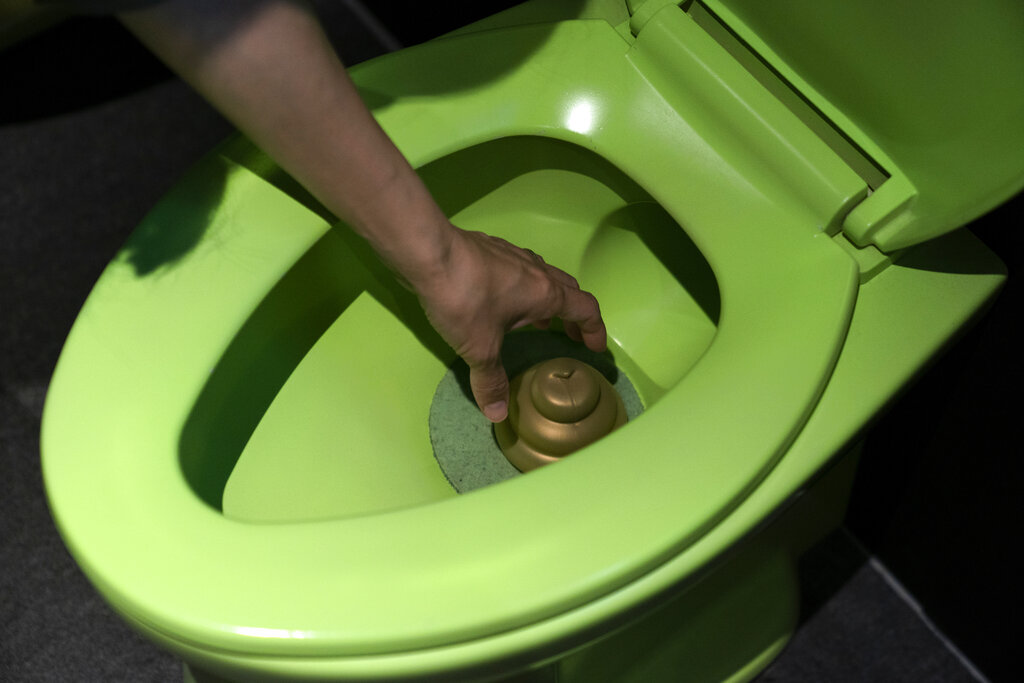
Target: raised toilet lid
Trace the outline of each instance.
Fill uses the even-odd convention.
[[[1018,0],[993,0],[967,5],[949,0],[864,0],[856,2],[805,0],[766,2],[759,0],[706,0],[703,4],[797,89],[814,108],[867,156],[883,176],[872,194],[845,219],[843,230],[856,245],[874,244],[886,252],[932,239],[962,226],[1024,189],[1024,18],[1024,10]]]
[[[499,486],[438,503],[357,518],[301,524],[246,524],[227,519],[195,496],[179,468],[179,436],[212,366],[268,290],[329,228],[323,220],[246,169],[214,155],[163,201],[149,221],[172,215],[202,190],[204,174],[224,172],[227,185],[199,246],[166,269],[140,277],[124,258],[116,259],[100,280],[71,332],[50,389],[42,435],[44,475],[55,518],[74,557],[119,612],[172,640],[221,652],[339,657],[406,652],[506,634],[573,610],[634,581],[684,550],[745,498],[798,433],[829,376],[847,329],[857,286],[856,267],[821,229],[864,193],[864,184],[744,75],[721,62],[732,84],[696,75],[683,86],[690,98],[672,100],[655,89],[666,81],[647,70],[659,40],[631,47],[604,22],[575,22],[470,35],[421,46],[366,66],[357,78],[381,97],[380,121],[416,165],[479,142],[514,135],[549,135],[588,147],[630,175],[669,211],[702,250],[719,280],[722,308],[716,339],[695,369],[638,420],[567,461]],[[800,145],[799,163],[782,160],[805,180],[796,187],[762,164],[747,164],[749,139],[736,144],[719,117],[725,111],[766,146],[783,135]],[[500,54],[504,44],[532,49],[500,78],[467,84],[466,55]],[[591,102],[593,117],[584,130],[565,127],[566,114],[581,101]],[[692,59],[720,59],[715,44],[698,33],[691,35]]]

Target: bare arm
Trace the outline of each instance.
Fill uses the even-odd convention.
[[[544,326],[551,317],[562,317],[569,335],[598,351],[605,347],[605,330],[595,298],[580,290],[574,279],[531,253],[501,240],[459,229],[448,221],[412,168],[369,113],[310,9],[290,0],[171,0],[149,8],[123,13],[120,19],[152,50],[341,219],[364,237],[384,260],[409,283],[436,329],[470,367],[472,387],[477,403],[491,421],[503,420],[507,412],[508,380],[498,357],[504,332],[531,323]]]

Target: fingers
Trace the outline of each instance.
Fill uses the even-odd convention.
[[[530,249],[521,249],[529,258],[544,270],[547,275],[561,284],[574,289],[579,289],[579,285],[576,279],[568,273],[554,266],[549,265],[542,256]]]
[[[475,401],[482,412],[491,422],[497,423],[506,419],[508,411],[509,389],[509,381],[499,357],[477,364],[470,364],[470,382]]]
[[[607,333],[596,298],[591,293],[578,290],[567,290],[562,312],[558,314],[563,320],[566,334],[576,341],[581,341],[590,349],[597,352],[603,352],[607,347]]]
[[[573,276],[558,268],[544,263],[547,274],[558,283],[571,289],[578,290],[580,289],[578,282]]]
[[[588,292],[582,291],[576,278],[562,270],[547,264],[541,256],[526,248],[525,252],[541,267],[555,288],[555,295],[548,299],[548,310],[544,310],[537,319],[524,319],[514,325],[513,329],[531,323],[539,329],[548,329],[552,317],[562,318],[565,334],[575,341],[582,342],[593,351],[602,352],[607,348],[607,333],[596,298]]]
[[[606,350],[606,332],[597,301],[591,294],[583,291],[574,277],[546,263],[540,255],[484,233],[456,229],[442,275],[419,282],[416,291],[430,322],[446,341],[469,365],[472,395],[481,412],[493,423],[506,420],[509,404],[509,380],[500,360],[501,341],[507,331],[532,323],[541,330],[549,327],[552,318],[560,318],[569,337],[597,352]]]

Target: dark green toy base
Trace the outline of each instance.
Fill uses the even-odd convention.
[[[468,366],[459,359],[440,381],[431,404],[429,416],[429,432],[434,455],[444,475],[457,492],[463,493],[515,477],[521,474],[504,456],[494,436],[492,425],[481,413],[474,402],[470,387]],[[546,359],[564,356],[571,357],[590,364],[609,380],[623,399],[628,418],[632,420],[643,411],[643,405],[631,382],[616,366],[610,354],[598,354],[571,340],[561,332],[527,331],[508,335],[503,345],[502,356],[505,368],[510,378]]]

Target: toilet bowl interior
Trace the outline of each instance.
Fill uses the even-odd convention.
[[[213,371],[184,428],[180,442],[182,467],[195,492],[234,519],[249,521],[291,521],[338,518],[421,504],[455,495],[432,456],[427,426],[428,408],[438,381],[457,357],[431,328],[412,294],[405,290],[360,239],[342,226],[326,234],[291,268],[250,316]],[[598,155],[565,141],[524,136],[494,140],[450,154],[421,168],[422,176],[453,223],[529,245],[550,263],[577,275],[581,285],[598,296],[609,331],[609,358],[630,377],[648,407],[682,379],[712,342],[721,305],[714,273],[681,226],[637,184]],[[294,301],[305,302],[297,314]]]

